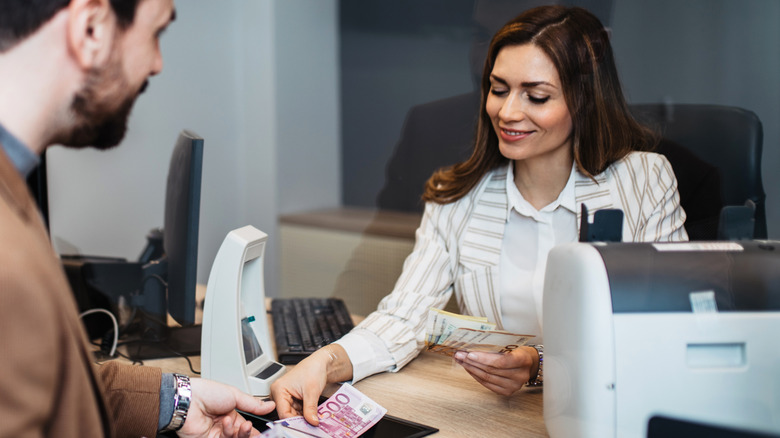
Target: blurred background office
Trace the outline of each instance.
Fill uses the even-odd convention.
[[[138,258],[149,229],[161,226],[168,161],[178,131],[187,127],[205,138],[199,241],[199,281],[205,284],[215,254],[228,231],[250,223],[270,235],[266,266],[267,295],[329,295],[359,240],[338,226],[322,234],[313,227],[285,227],[285,218],[298,218],[311,212],[340,209],[350,214],[375,211],[411,107],[461,97],[467,106],[481,67],[480,52],[494,30],[525,8],[548,2],[515,0],[222,0],[185,0],[177,2],[177,21],[161,40],[165,66],[135,107],[123,146],[107,152],[51,150],[48,155],[51,232],[56,248],[62,252]],[[624,88],[630,103],[707,103],[741,107],[755,112],[764,124],[763,170],[769,238],[780,238],[780,173],[774,171],[780,160],[780,2],[772,0],[588,0],[557,3],[582,5],[595,13],[609,27]],[[402,257],[411,244],[408,237],[388,236],[377,245]],[[305,265],[305,255],[330,262]]]

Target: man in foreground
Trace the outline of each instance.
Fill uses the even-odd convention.
[[[118,144],[123,137],[131,107],[149,78],[163,69],[158,37],[175,17],[173,0],[0,0],[0,437],[33,437],[154,436],[160,431],[176,431],[180,437],[247,437],[260,434],[236,412],[235,408],[262,415],[275,408],[272,402],[261,402],[235,388],[210,381],[164,374],[159,369],[111,363],[94,367],[72,293],[26,185],[25,176],[38,165],[39,156],[49,145],[60,144],[76,147],[92,146],[103,149]]]

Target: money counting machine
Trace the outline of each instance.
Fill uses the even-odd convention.
[[[554,248],[549,255],[545,280],[543,314],[544,344],[544,412],[546,427],[552,437],[636,437],[719,436],[760,437],[780,435],[780,242],[764,241],[667,243],[574,243]]]

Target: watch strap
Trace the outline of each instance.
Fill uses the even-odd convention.
[[[531,347],[535,348],[537,351],[539,359],[538,366],[538,370],[536,376],[529,380],[526,385],[530,387],[539,387],[543,386],[543,352],[544,348],[543,345],[531,345]]]
[[[191,401],[191,386],[189,377],[181,374],[174,374],[175,385],[173,414],[170,422],[163,430],[164,432],[173,431],[178,431],[183,425],[186,420]]]

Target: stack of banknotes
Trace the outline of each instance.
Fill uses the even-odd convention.
[[[439,309],[431,308],[428,314],[426,329],[426,344],[427,350],[451,356],[458,351],[475,351],[501,353],[508,352],[528,343],[534,336],[498,331],[494,330],[496,325],[489,322],[486,317],[476,317],[456,314]]]
[[[345,383],[340,389],[318,407],[319,427],[311,426],[302,416],[293,417],[266,424],[268,428],[261,436],[265,438],[304,438],[317,437],[328,438],[332,437],[341,438],[354,438],[360,436],[372,427],[386,414],[387,410],[350,385]]]

